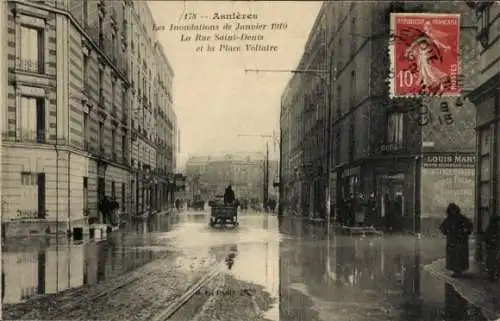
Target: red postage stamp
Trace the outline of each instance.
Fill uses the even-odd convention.
[[[458,80],[459,76],[459,54],[460,14],[398,13],[391,13],[391,40],[389,46],[391,65],[390,93],[391,97],[440,96],[456,96],[461,95]]]

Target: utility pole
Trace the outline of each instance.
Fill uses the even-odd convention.
[[[263,170],[263,202],[264,207],[266,206],[269,196],[269,141],[266,141],[266,147],[264,163]],[[240,134],[237,136],[242,137],[252,137],[271,138],[276,139],[276,138],[273,131],[273,135],[263,134],[256,134],[252,135],[244,134]]]
[[[326,121],[327,127],[325,131],[327,136],[330,136],[331,126],[331,87],[336,78],[329,65],[327,68],[323,69],[245,69],[245,72],[254,72],[258,73],[263,72],[282,73],[307,74],[313,75],[319,78],[322,82],[324,86],[324,100],[328,113],[328,118]],[[330,146],[325,146],[327,153],[324,165],[326,162],[325,169],[323,174],[329,177],[329,169],[330,165],[329,161],[330,155]],[[326,193],[329,193],[329,179],[323,178],[326,182]],[[328,54],[328,47],[326,39],[328,39],[325,32],[325,50]],[[282,151],[280,149],[280,168],[282,160],[281,157]],[[327,217],[331,216],[327,207]],[[317,197],[315,194],[313,200],[315,203]],[[326,140],[330,142],[330,137]],[[281,180],[279,184],[282,184]],[[327,196],[328,201],[329,203],[329,199]],[[280,134],[281,136],[281,129]]]
[[[266,142],[266,151],[264,175],[264,206],[266,206],[268,202],[269,194],[269,142]]]

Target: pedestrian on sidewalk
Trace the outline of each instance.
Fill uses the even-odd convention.
[[[352,227],[355,225],[355,218],[356,200],[354,196],[354,194],[350,193],[345,202],[346,206],[346,215],[344,223],[345,226]]]
[[[119,212],[119,203],[116,201],[116,197],[113,196],[110,201],[110,208],[109,212],[110,224],[114,226],[118,226],[119,222],[120,213]]]
[[[440,226],[440,230],[446,237],[446,269],[451,270],[453,273],[452,277],[459,277],[463,272],[469,268],[469,252],[468,239],[473,230],[473,225],[470,219],[463,215],[459,206],[454,203],[450,203],[446,211],[447,217]]]
[[[375,225],[377,218],[377,203],[376,196],[374,192],[371,192],[369,196],[367,201],[366,210],[367,208],[366,220],[369,225]]]

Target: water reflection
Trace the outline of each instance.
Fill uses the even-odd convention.
[[[284,234],[299,233],[295,239],[285,239],[280,243],[279,281],[280,313],[279,321],[302,320],[427,320],[484,320],[478,309],[467,305],[464,299],[451,287],[435,279],[423,270],[422,258],[432,245],[411,237],[404,236],[366,237],[357,236],[327,235],[323,227],[296,220],[292,222],[284,220],[280,223],[280,232]]]
[[[108,234],[107,240],[98,243],[92,242],[84,244],[67,243],[63,244],[53,241],[41,241],[35,244],[23,245],[14,244],[6,246],[2,252],[2,302],[7,304],[22,302],[34,296],[59,292],[87,284],[93,284],[107,280],[137,268],[155,259],[164,253],[140,248],[148,245],[149,240],[140,234],[161,231],[166,231],[172,227],[172,219],[157,219],[153,221],[139,222],[128,227],[126,231],[119,231]]]

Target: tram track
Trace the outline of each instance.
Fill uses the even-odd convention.
[[[179,297],[164,309],[163,309],[151,317],[150,320],[155,321],[165,321],[179,318],[179,320],[186,320],[186,318],[181,316],[180,310],[186,307],[191,301],[195,307],[198,304],[192,299],[201,297],[203,294],[200,293],[202,288],[208,286],[212,280],[223,273],[228,267],[228,260],[232,261],[235,257],[238,249],[234,246],[232,246],[224,259],[215,264],[213,268],[200,279],[193,284]],[[190,317],[189,320],[198,320],[207,307],[215,300],[219,289],[224,286],[223,279],[216,281],[214,288],[210,291],[208,291],[208,297],[202,301],[199,311],[195,312],[195,316]],[[197,293],[202,295],[196,297]]]
[[[213,279],[222,273],[225,269],[225,262],[223,261],[217,263],[213,268],[200,279],[189,287],[185,292],[164,309],[163,309],[154,315],[149,319],[152,321],[162,321],[169,320],[175,316],[176,316],[177,312],[187,305],[203,287],[208,285]],[[211,297],[209,297],[203,304],[204,307]]]

